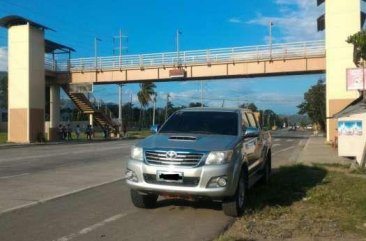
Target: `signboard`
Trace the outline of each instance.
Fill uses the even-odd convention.
[[[187,75],[186,74],[185,70],[181,69],[171,69],[173,70],[169,70],[169,74],[170,78],[183,78]]]
[[[362,121],[358,121],[358,120],[356,121],[338,121],[338,136],[361,136],[362,134]]]
[[[91,83],[79,83],[77,84],[70,84],[70,93],[92,93],[93,91],[93,84]]]
[[[347,69],[347,90],[364,90],[366,86],[366,80],[365,82],[366,76],[366,71],[361,68],[350,68],[352,69]],[[363,72],[364,70],[364,74]]]

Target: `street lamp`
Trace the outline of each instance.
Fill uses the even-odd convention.
[[[94,39],[94,47],[95,63],[95,68],[97,71],[97,66],[98,62],[97,60],[98,54],[97,56],[98,49],[97,42],[102,40],[96,37]]]
[[[269,37],[270,53],[270,59],[272,59],[272,27],[274,24],[270,19],[269,24]]]
[[[182,34],[181,30],[180,32],[178,28],[176,31],[176,43],[177,59],[177,65],[179,68],[180,62],[180,45],[179,47],[180,43],[180,35]]]

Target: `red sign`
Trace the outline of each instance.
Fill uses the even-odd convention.
[[[366,69],[358,68],[353,68],[351,69],[347,69],[347,90],[365,90],[366,84]]]

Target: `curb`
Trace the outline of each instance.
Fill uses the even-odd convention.
[[[24,209],[35,206],[39,204],[43,204],[50,201],[55,200],[68,196],[84,191],[95,188],[103,186],[109,184],[124,180],[127,178],[123,177],[121,178],[119,178],[108,181],[101,183],[93,185],[92,185],[82,188],[68,192],[53,196],[26,204],[18,206],[1,211],[0,212],[0,216],[5,214]]]

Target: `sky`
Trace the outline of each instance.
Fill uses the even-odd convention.
[[[316,7],[316,0],[223,0],[139,0],[127,1],[103,0],[64,0],[60,1],[30,0],[0,0],[0,17],[11,15],[19,15],[56,30],[46,32],[46,38],[76,49],[71,58],[88,57],[94,56],[94,38],[98,37],[98,56],[111,56],[118,46],[118,42],[112,39],[121,31],[128,38],[123,38],[123,55],[169,52],[176,51],[176,30],[180,31],[180,51],[260,45],[268,44],[269,36],[269,21],[273,21],[272,32],[273,43],[298,42],[324,39],[324,33],[316,30],[316,18],[324,12],[324,6]],[[254,103],[261,109],[271,109],[280,114],[293,114],[298,112],[297,106],[303,101],[303,94],[320,79],[325,77],[322,73],[312,75],[210,80],[202,81],[203,100],[206,105],[213,106],[235,107],[243,103]],[[201,81],[185,81],[183,82],[171,82],[157,83],[157,106],[165,106],[167,93],[175,106],[187,105],[191,102],[199,102],[201,94]],[[93,96],[106,102],[118,102],[118,89],[116,85],[95,85]],[[0,70],[7,70],[7,29],[0,29]],[[123,102],[130,101],[131,95],[134,104],[138,105],[136,94],[139,88],[137,84],[128,84],[123,87]]]

